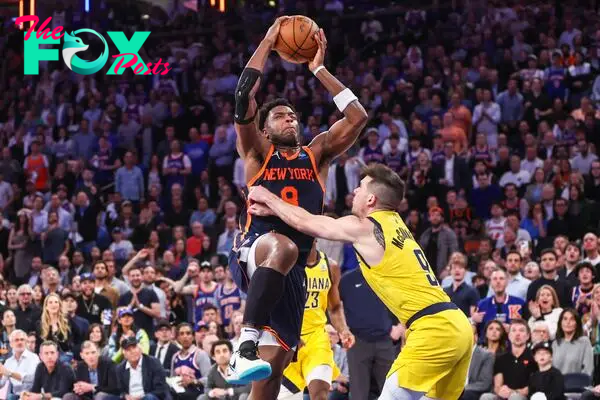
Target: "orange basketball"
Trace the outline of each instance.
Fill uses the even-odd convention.
[[[289,18],[281,24],[279,35],[274,46],[274,50],[285,60],[294,63],[304,63],[313,59],[318,49],[318,45],[313,36],[319,29],[318,25],[311,19],[305,16],[297,15]]]

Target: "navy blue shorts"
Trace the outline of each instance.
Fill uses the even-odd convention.
[[[261,328],[271,333],[285,350],[290,350],[299,344],[304,310],[306,299],[306,276],[304,264],[296,264],[286,276],[284,293],[272,312],[269,325]],[[253,257],[252,246],[261,234],[249,234],[243,241],[238,238],[229,258],[229,265],[232,276],[237,285],[243,292],[247,293],[252,274],[255,269]]]

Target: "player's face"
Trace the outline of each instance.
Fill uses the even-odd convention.
[[[270,111],[265,124],[264,131],[270,141],[275,144],[286,146],[297,146],[298,144],[299,127],[297,117],[294,111],[290,107],[284,106],[277,106]]]
[[[352,213],[355,215],[360,216],[365,214],[368,206],[373,203],[374,199],[374,195],[368,191],[368,186],[369,182],[373,179],[367,176],[361,180],[360,184],[354,191],[354,195],[352,205]]]

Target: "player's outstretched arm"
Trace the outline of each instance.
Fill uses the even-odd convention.
[[[319,47],[316,56],[309,64],[309,68],[333,97],[337,108],[344,114],[344,118],[338,121],[331,126],[329,130],[318,135],[309,145],[316,154],[321,156],[319,158],[320,165],[324,162],[329,162],[341,154],[347,151],[357,140],[368,119],[368,114],[355,95],[324,67],[324,58],[327,42],[326,38],[322,29],[314,35]]]
[[[301,208],[287,203],[263,187],[258,186],[250,188],[249,199],[252,205],[248,208],[251,214],[264,216],[269,215],[275,215],[288,225],[304,233],[314,237],[332,240],[352,243],[356,243],[372,234],[373,229],[372,224],[369,220],[362,220],[354,216],[348,216],[337,219],[325,216],[312,214]]]
[[[290,17],[284,16],[276,19],[274,23],[269,29],[263,39],[246,65],[239,78],[235,93],[235,99],[234,124],[237,135],[237,149],[241,157],[245,158],[250,151],[257,150],[263,155],[269,150],[266,142],[261,136],[254,122],[258,111],[258,107],[255,96],[262,82],[262,75],[266,62],[271,51],[278,36],[281,23]]]
[[[339,284],[341,277],[341,270],[338,264],[333,260],[329,259],[329,267],[331,279],[331,287],[328,293],[328,311],[332,326],[334,327],[339,334],[342,344],[344,348],[349,348],[353,346],[355,339],[347,325],[344,313],[343,304],[340,297],[339,290]]]

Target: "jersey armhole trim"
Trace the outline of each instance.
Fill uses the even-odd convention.
[[[271,145],[267,154],[264,159],[263,163],[260,169],[246,184],[248,188],[252,186],[263,174],[269,161],[272,156],[274,152],[274,147],[275,146]]]
[[[312,151],[308,146],[304,146],[303,149],[305,150],[309,157],[314,171],[318,181],[324,193],[326,192],[326,187],[320,176],[319,172],[314,155]]]

